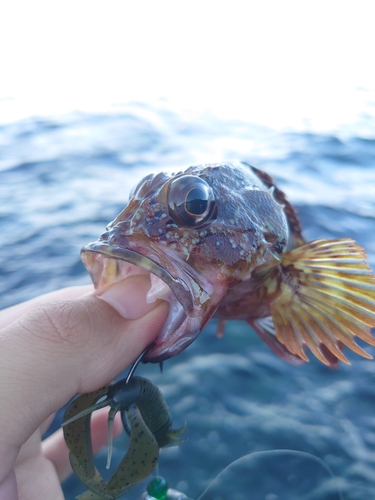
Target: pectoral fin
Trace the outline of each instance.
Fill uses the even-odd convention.
[[[277,356],[293,365],[300,365],[304,363],[304,361],[308,361],[308,359],[302,358],[293,354],[277,339],[272,319],[270,316],[254,320],[248,320],[248,322],[259,336]]]
[[[351,239],[329,240],[322,239],[311,242],[286,253],[281,264],[280,277],[280,292],[275,300],[269,304],[277,339],[291,353],[304,360],[308,360],[303,347],[308,347],[317,358],[326,365],[333,365],[335,358],[349,364],[341,349],[343,344],[365,358],[373,358],[354,341],[355,335],[369,344],[375,345],[375,341],[370,332],[371,327],[375,327],[375,278],[365,260],[365,251]]]

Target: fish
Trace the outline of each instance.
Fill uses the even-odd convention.
[[[147,478],[157,466],[160,448],[177,445],[183,441],[181,435],[186,431],[186,423],[181,429],[172,429],[172,418],[167,404],[160,390],[149,379],[134,376],[129,379],[124,379],[89,393],[78,395],[66,408],[62,425],[65,441],[70,451],[69,458],[74,473],[89,490],[76,497],[82,500],[88,500],[115,499],[127,492],[131,487]],[[112,450],[112,427],[115,415],[120,410],[123,423],[130,437],[129,447],[125,455],[108,481],[104,481],[100,473],[95,466],[90,425],[92,412],[107,406],[111,406],[108,416],[108,452],[107,469],[110,465]]]
[[[143,358],[144,362],[160,363],[178,354],[194,341],[212,317],[218,317],[218,336],[223,333],[225,321],[233,319],[246,321],[266,344],[282,359],[296,365],[309,361],[308,350],[325,365],[333,367],[340,361],[350,364],[344,353],[345,347],[368,359],[373,357],[355,341],[355,336],[370,345],[375,345],[371,330],[375,325],[375,278],[367,262],[364,249],[350,238],[305,240],[296,210],[267,173],[240,161],[195,165],[176,173],[162,172],[146,175],[131,191],[127,205],[109,225],[99,239],[82,247],[81,256],[99,295],[110,286],[132,275],[149,273],[150,287],[145,300],[150,303],[160,298],[170,303],[168,316],[154,343]]]

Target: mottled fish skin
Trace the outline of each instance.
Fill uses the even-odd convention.
[[[356,335],[373,345],[370,328],[375,326],[375,279],[366,263],[363,249],[350,240],[326,241],[313,247],[305,244],[296,212],[268,174],[239,161],[195,166],[176,174],[162,173],[147,175],[132,191],[128,205],[107,228],[98,240],[85,246],[81,256],[98,290],[135,272],[138,266],[161,278],[170,288],[183,309],[171,313],[165,326],[143,360],[157,363],[178,354],[194,340],[213,315],[223,319],[245,319],[278,355],[291,362],[298,363],[309,360],[303,352],[306,346],[324,363],[334,365],[338,359],[348,362],[342,354],[342,344],[353,349],[352,337]],[[321,324],[326,316],[345,323],[347,330],[331,335]],[[346,279],[346,300],[355,304],[351,310],[335,305],[343,302],[338,289]],[[331,309],[323,311],[319,301],[325,302],[325,289],[328,295]],[[340,276],[338,261],[344,266],[354,267]],[[310,274],[319,275],[321,279],[305,279]],[[287,319],[283,313],[284,309],[290,312]],[[367,312],[364,316],[359,312],[364,307]],[[353,321],[343,317],[352,314]],[[322,268],[318,263],[327,258]]]

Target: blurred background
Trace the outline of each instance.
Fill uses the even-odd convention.
[[[370,265],[375,269],[375,82],[372,2],[275,2],[66,1],[62,2],[16,1],[0,7],[0,296],[1,308],[61,287],[90,282],[78,255],[82,245],[95,239],[125,205],[132,184],[149,172],[229,159],[244,160],[271,174],[299,211],[307,239],[352,237],[366,249]],[[188,422],[187,441],[177,448],[163,450],[160,461],[160,473],[174,486],[196,499],[224,467],[244,455],[264,450],[291,449],[311,453],[327,462],[336,475],[346,499],[357,500],[375,498],[375,364],[348,353],[352,364],[332,371],[313,359],[303,367],[292,367],[277,359],[246,325],[238,321],[228,324],[224,339],[216,339],[213,321],[191,347],[167,363],[161,376],[156,366],[142,366],[139,373],[149,377],[165,394],[177,427]],[[246,475],[237,469],[203,498],[282,500],[286,498],[338,499],[336,484],[319,464],[303,458],[288,460],[275,453],[246,461]],[[65,483],[66,500],[71,500],[84,489],[73,477]],[[117,459],[124,453],[125,437],[116,442]],[[99,456],[99,466],[105,464],[105,449]],[[130,492],[125,498],[138,498],[138,490]],[[246,485],[237,479],[247,475]]]

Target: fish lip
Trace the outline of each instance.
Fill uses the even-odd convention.
[[[95,241],[84,246],[81,250],[81,257],[85,266],[91,275],[85,256],[88,252],[100,254],[109,258],[119,259],[142,268],[162,279],[170,288],[188,315],[194,315],[194,303],[188,285],[180,277],[176,278],[171,275],[166,269],[150,258],[140,253],[133,250],[106,243],[102,241]]]
[[[84,246],[81,251],[81,258],[91,277],[96,289],[102,289],[126,278],[126,273],[123,277],[117,276],[117,280],[106,279],[105,268],[105,261],[98,257],[119,260],[134,265],[155,275],[167,284],[174,297],[174,302],[170,304],[170,312],[153,345],[145,355],[141,361],[154,363],[161,362],[178,354],[194,341],[199,334],[211,309],[210,295],[204,289],[192,270],[185,263],[175,259],[170,259],[169,265],[185,278],[184,280],[179,276],[175,277],[164,267],[149,257],[140,252],[99,239]],[[145,248],[145,252],[150,250]]]

